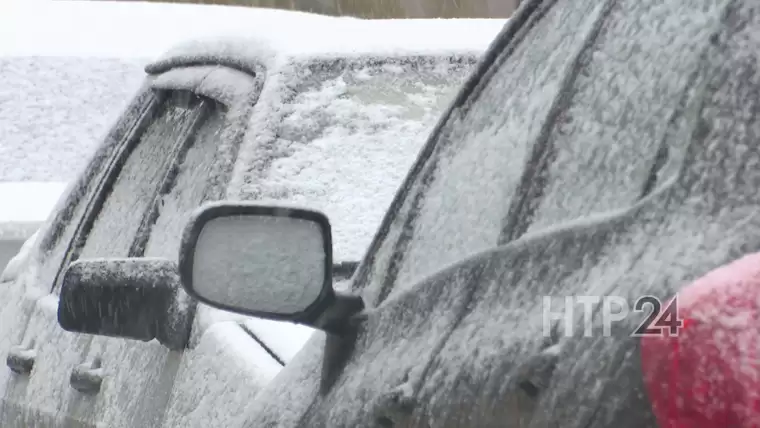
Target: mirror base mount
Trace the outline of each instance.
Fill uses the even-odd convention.
[[[352,316],[364,310],[365,306],[363,300],[360,296],[336,291],[333,300],[327,308],[321,312],[319,316],[312,325],[316,328],[320,329],[328,333],[341,336],[349,334],[353,329],[353,325],[348,321]]]

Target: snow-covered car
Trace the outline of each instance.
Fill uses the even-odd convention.
[[[315,210],[276,203],[215,202],[198,210],[185,228],[178,272],[182,285],[200,301],[262,318],[290,320],[320,328],[290,363],[249,402],[227,405],[213,421],[226,427],[548,427],[577,428],[760,427],[757,296],[760,211],[760,5],[754,0],[696,2],[688,0],[524,1],[435,128],[390,207],[349,286],[334,290],[330,285],[331,231],[341,220]]]
[[[287,20],[282,12],[261,22],[252,17],[249,26],[229,35],[188,42],[171,49],[146,67],[147,77],[37,235],[0,278],[0,354],[6,355],[7,370],[0,370],[0,427],[106,426],[111,427],[192,427],[225,426],[217,412],[225,406],[244,404],[289,361],[314,330],[304,326],[243,317],[204,306],[187,297],[176,283],[171,296],[163,294],[164,289],[136,280],[125,295],[116,277],[105,290],[87,286],[71,320],[58,308],[63,283],[73,284],[77,266],[122,259],[125,273],[141,261],[166,260],[176,264],[180,245],[179,234],[193,211],[204,202],[218,200],[278,200],[315,206],[342,220],[335,223],[336,263],[359,259],[430,129],[505,21],[501,20],[447,20],[367,21],[333,18]],[[117,305],[102,313],[98,293],[123,297]],[[136,320],[124,316],[135,309],[143,314]],[[136,322],[130,326],[119,325],[125,318]]]
[[[60,1],[48,2],[19,1],[3,3],[0,7],[0,155],[0,270],[42,223],[65,188],[65,184],[74,179],[111,125],[122,111],[144,79],[144,66],[179,42],[211,34],[235,34],[255,25],[273,29],[278,21],[296,26],[298,22],[321,20],[325,17],[309,14],[262,9],[135,2]]]

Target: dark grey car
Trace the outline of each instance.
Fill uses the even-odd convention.
[[[688,281],[758,248],[760,164],[759,76],[760,3],[741,0],[534,0],[525,2],[504,29],[435,130],[390,207],[353,280],[350,294],[329,288],[332,250],[328,220],[317,211],[241,203],[215,203],[198,211],[185,229],[178,270],[189,295],[223,308],[274,319],[287,319],[322,328],[278,376],[224,421],[227,427],[631,427],[657,427],[640,363],[638,338],[631,335],[646,317],[642,312],[606,326],[599,307],[593,308],[593,334],[586,334],[580,311],[569,323],[546,323],[542,307],[545,296],[617,296],[633,301],[644,295],[663,300],[674,295]],[[672,397],[671,405],[686,413],[692,410],[687,397]],[[250,245],[275,236],[280,238],[269,246]],[[231,249],[217,252],[219,242],[227,242]]]

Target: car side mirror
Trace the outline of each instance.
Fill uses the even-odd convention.
[[[332,284],[332,240],[329,219],[320,212],[304,209],[249,203],[220,203],[205,204],[194,213],[184,231],[179,258],[179,272],[182,284],[189,295],[213,307],[254,317],[295,322],[336,334],[343,334],[349,331],[349,317],[365,309],[361,297],[334,291]]]
[[[194,313],[195,305],[183,305],[179,300],[180,281],[176,262],[160,258],[108,258],[78,260],[71,264],[64,273],[58,308],[58,321],[60,326],[67,331],[148,341],[155,339],[168,348],[178,350],[187,347]]]

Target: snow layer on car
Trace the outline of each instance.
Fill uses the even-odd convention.
[[[472,67],[449,64],[445,58],[423,71],[414,71],[411,64],[388,64],[378,67],[367,66],[332,77],[318,80],[269,116],[280,118],[275,129],[276,138],[268,145],[252,141],[256,150],[243,150],[241,154],[267,152],[267,166],[251,160],[248,171],[238,171],[244,181],[240,188],[242,198],[283,200],[325,212],[332,222],[334,254],[336,262],[361,259],[385,211],[430,131]]]
[[[141,67],[144,61],[133,59],[62,57],[0,57],[0,78],[3,82],[0,88],[0,181],[66,181],[74,178],[109,127],[120,113],[144,77]]]
[[[203,334],[197,346],[187,352],[178,372],[172,394],[171,403],[162,426],[175,427],[202,428],[210,426],[226,426],[223,422],[229,418],[234,409],[243,408],[252,400],[259,389],[254,386],[267,384],[282,367],[233,322],[221,322],[213,325]]]
[[[447,22],[413,21],[422,25],[418,26],[402,23],[386,22],[382,30],[376,31],[374,40],[370,38],[364,49],[359,47],[359,40],[345,41],[354,38],[359,39],[363,37],[353,37],[364,33],[364,28],[359,26],[353,27],[346,26],[342,27],[345,32],[340,36],[337,32],[324,39],[344,46],[346,52],[340,53],[341,47],[337,48],[331,54],[351,56],[409,53],[439,54],[443,56],[449,56],[460,48],[462,52],[480,53],[503,24],[503,21],[497,22],[491,22],[492,33],[478,31],[483,22],[479,21],[471,21],[467,24],[462,23],[452,24],[454,21]],[[357,224],[366,220],[378,219],[385,209],[385,201],[372,203],[373,198],[377,196],[375,188],[369,187],[362,189],[363,194],[359,195],[349,187],[354,179],[363,175],[372,178],[367,172],[368,167],[375,168],[379,165],[371,163],[372,156],[368,156],[359,150],[346,158],[346,165],[363,158],[366,163],[361,163],[349,171],[340,169],[333,171],[333,175],[326,183],[325,193],[333,192],[337,188],[331,186],[340,183],[340,194],[331,202],[334,207],[327,209],[329,215],[335,206],[357,198],[363,201],[363,205],[355,205],[336,216],[338,229],[343,230],[345,224],[342,219],[346,217]],[[315,192],[307,186],[310,176],[320,171],[310,170],[311,166],[317,166],[322,163],[328,158],[347,153],[348,145],[361,142],[361,138],[355,139],[343,138],[330,141],[323,140],[312,147],[303,144],[299,148],[304,150],[300,154],[296,151],[289,164],[283,159],[286,164],[278,166],[277,174],[271,175],[272,180],[271,184],[276,184],[279,179],[285,184],[293,185],[295,190],[294,195],[307,195],[318,200],[321,192]],[[398,150],[378,164],[383,168],[393,169],[400,172],[384,174],[380,173],[376,176],[383,191],[380,196],[388,198],[392,195],[401,178],[399,174],[404,174],[407,164],[413,161],[413,157],[427,132],[432,126],[438,115],[432,112],[424,114],[425,124],[418,127],[411,126],[412,133],[406,134],[391,134],[399,145],[406,143],[403,150]],[[307,336],[311,336],[311,330],[296,325],[280,324],[280,328],[276,329],[260,320],[249,320],[245,322],[249,330],[259,336],[259,329],[265,329],[265,333],[260,336],[267,344],[271,348],[286,361],[294,355]],[[62,44],[60,52],[53,48],[48,49],[32,39],[28,45],[38,47],[44,53],[56,56],[62,52],[66,54],[59,56],[74,55],[103,56],[107,50],[96,40],[82,41],[81,45],[71,42]],[[338,249],[338,257],[355,259],[363,253],[366,242],[374,231],[375,222],[369,221],[365,226],[362,234],[357,235],[356,240],[346,240],[346,249]],[[215,344],[216,349],[220,349],[231,343],[254,344],[249,338],[242,335],[243,331],[235,328],[230,328],[228,332],[220,330],[219,337],[223,344]],[[352,125],[352,121],[368,112],[360,112],[356,114],[344,114],[350,111],[351,102],[335,107],[344,109],[326,112],[342,119],[345,124]],[[334,79],[307,95],[319,98],[340,88],[340,79]],[[212,317],[201,315],[198,321],[200,327],[196,331],[202,343],[206,328],[214,328],[214,321],[202,325],[203,320],[219,320]],[[383,111],[394,111],[386,106],[379,105],[371,108],[374,113],[360,118],[363,122],[368,122],[373,118],[381,117]],[[303,41],[303,57],[309,57],[327,46],[319,47],[317,43],[311,44],[307,41]],[[442,39],[425,43],[417,42],[410,44],[410,40],[419,40],[418,31],[433,37],[446,35],[448,40]],[[220,368],[220,364],[212,358],[205,363],[199,363],[206,372],[217,373]],[[132,50],[126,44],[119,42],[114,45],[127,57],[132,53],[138,54],[136,50]],[[246,141],[240,152],[257,153],[251,150],[257,147],[256,141]],[[268,84],[283,86],[282,74],[267,79]],[[380,154],[389,146],[364,146],[370,149],[367,153]],[[379,36],[381,32],[387,32],[386,36],[391,37],[396,41],[393,48]],[[179,382],[183,385],[198,385],[198,378],[190,378],[186,384],[184,378],[180,375]],[[316,35],[307,33],[304,28],[311,28],[311,24],[298,25],[299,32],[306,35],[306,39]],[[188,25],[184,22],[180,24],[193,30],[193,36],[200,34],[197,30],[203,25]],[[281,30],[289,27],[280,21],[276,24],[278,33],[283,33],[287,36],[292,35]],[[217,384],[210,381],[205,383],[208,391],[212,391],[224,383]],[[255,363],[259,361],[255,354],[249,353],[249,357],[241,360]],[[362,211],[367,207],[371,208],[371,217],[363,218],[355,213],[367,214]],[[225,44],[215,44],[191,44],[191,46],[220,47],[224,48]],[[396,123],[396,129],[408,130],[409,125],[401,121]],[[251,118],[251,130],[263,122],[257,122],[261,117]],[[247,21],[245,27],[256,28],[267,28],[264,24],[258,26]],[[253,382],[244,384],[254,392],[258,383]],[[473,33],[481,33],[479,43],[473,43]],[[304,119],[308,119],[310,113],[306,110],[298,112]],[[279,368],[275,366],[267,366],[270,374],[276,372]],[[322,104],[315,102],[309,108],[322,108]],[[273,342],[268,341],[276,333],[280,340]],[[299,43],[291,43],[290,51],[295,51]],[[235,395],[218,393],[213,396],[228,397]],[[293,198],[300,202],[309,202],[308,198]],[[198,314],[208,313],[207,308],[201,307]],[[332,27],[334,19],[329,25],[322,26],[322,31]],[[334,136],[344,137],[338,128]],[[191,404],[184,408],[190,411],[196,407]],[[184,396],[174,402],[179,405],[184,400]],[[261,114],[271,116],[272,111],[266,111]],[[298,177],[299,171],[304,171],[308,173]],[[240,159],[238,163],[244,167],[244,159]],[[432,31],[432,27],[441,28],[436,32]],[[242,408],[244,404],[239,404],[234,408]],[[117,14],[122,20],[126,20],[123,15]],[[293,115],[292,120],[298,119],[298,115]],[[255,48],[251,47],[251,52],[258,52]],[[64,47],[68,47],[71,51],[65,52]],[[287,179],[288,175],[295,177],[291,180]],[[262,95],[272,93],[265,90]],[[348,232],[347,237],[352,238],[352,234]],[[360,149],[359,145],[355,144],[355,149]],[[282,16],[292,15],[284,12]],[[227,27],[228,22],[221,20]],[[368,24],[372,26],[379,26],[379,24]],[[8,46],[3,47],[8,53]],[[289,57],[282,55],[283,60]],[[192,57],[184,58],[193,61]],[[246,50],[238,50],[241,54]],[[404,40],[403,34],[409,39]],[[79,7],[85,7],[82,2]],[[162,20],[161,25],[167,24]],[[139,28],[144,29],[142,23]],[[413,138],[420,138],[416,142]],[[401,26],[407,29],[402,31]],[[283,113],[292,113],[291,110]],[[350,33],[352,37],[345,36]],[[454,86],[459,85],[458,80]],[[107,3],[102,3],[104,8]],[[277,196],[274,192],[271,196]],[[177,22],[183,21],[178,18]],[[137,40],[142,38],[138,35]],[[390,146],[391,150],[396,147]],[[194,341],[200,340],[196,337]],[[368,132],[373,130],[368,128]]]
[[[335,223],[336,261],[359,260],[374,231],[384,211],[425,138],[471,67],[452,67],[447,61],[458,58],[478,58],[507,21],[503,19],[422,20],[342,20],[328,23],[318,20],[301,23],[298,32],[269,31],[267,26],[251,27],[246,35],[196,40],[178,45],[145,68],[151,74],[161,74],[179,66],[214,64],[224,64],[254,73],[265,69],[266,79],[256,111],[250,121],[248,139],[243,143],[228,194],[229,199],[287,200],[325,211]],[[414,80],[416,66],[411,58],[424,58],[437,64],[445,82],[414,88],[408,82],[395,90],[390,100],[388,94],[394,83],[376,91],[374,99],[343,99],[347,92],[344,76],[323,77],[324,85],[303,90],[307,64],[336,60],[359,63],[377,61],[397,61],[386,65],[380,74],[396,75],[401,80]],[[261,107],[262,99],[271,102],[267,110]],[[366,82],[378,77],[366,72]],[[357,72],[351,79],[362,79]],[[169,84],[162,74],[162,84]],[[315,133],[310,128],[323,129]]]
[[[541,296],[624,296],[632,300],[650,294],[665,298],[685,282],[758,247],[753,233],[758,230],[758,115],[745,113],[756,106],[759,15],[756,2],[624,1],[530,2],[521,10],[535,13],[518,22],[527,36],[510,44],[506,31],[502,43],[505,60],[480,97],[494,96],[490,111],[474,103],[464,124],[476,130],[498,119],[506,123],[493,135],[509,147],[525,145],[542,157],[551,149],[544,171],[562,173],[542,175],[540,196],[526,197],[527,203],[542,202],[524,221],[539,227],[565,222],[562,228],[530,230],[520,240],[486,254],[502,254],[477,273],[460,262],[447,272],[467,277],[465,281],[449,280],[436,290],[418,279],[427,272],[410,273],[407,290],[393,294],[370,317],[346,361],[342,361],[332,391],[325,392],[319,370],[326,356],[324,343],[314,338],[246,410],[247,420],[227,426],[321,426],[320,421],[332,426],[367,425],[378,416],[399,415],[398,425],[485,426],[505,421],[533,426],[654,426],[644,421],[652,406],[640,388],[638,341],[629,337],[645,314],[614,324],[613,337],[600,332],[606,317],[594,316],[594,337],[583,337],[582,316],[576,312],[575,334],[560,333],[562,361],[554,372],[552,381],[535,400],[522,400],[519,363],[532,359],[542,338]],[[481,227],[482,208],[478,207],[467,213],[453,213],[450,226],[424,222],[429,231],[420,238],[402,227],[387,240],[399,246],[396,236],[403,236],[430,250],[430,262],[463,260],[467,250],[478,251],[477,242],[455,242]],[[406,415],[380,406],[411,384],[408,403],[418,406]],[[446,150],[472,134],[446,135],[437,143],[441,163],[454,159]],[[427,198],[451,198],[469,170],[460,168],[442,193],[427,192]],[[657,181],[647,190],[645,174],[627,172],[640,163],[644,149]],[[605,219],[598,217],[612,203],[625,206],[640,198],[642,202]],[[660,147],[668,149],[668,163],[660,171],[652,165]],[[485,163],[494,150],[462,155]],[[612,175],[641,181],[618,183],[607,178]],[[442,230],[454,234],[448,242],[437,239]],[[392,257],[388,254],[372,254],[384,262]],[[381,295],[382,280],[371,292]],[[388,264],[379,264],[377,272],[386,272]],[[430,263],[425,271],[443,269]],[[502,188],[517,189],[515,180]],[[489,248],[501,244],[494,236]],[[502,173],[487,165],[493,175]],[[616,168],[624,160],[628,168]]]
[[[330,21],[318,20],[298,22],[298,31],[283,32],[267,25],[249,27],[247,32],[242,32],[233,36],[217,35],[210,37],[202,37],[177,45],[161,56],[147,70],[154,71],[176,63],[207,62],[220,58],[235,58],[244,67],[252,70],[261,65],[272,68],[280,63],[287,63],[293,58],[333,58],[416,55],[445,56],[457,53],[482,53],[508,20],[502,19],[421,19],[399,20],[367,20],[338,19]]]
[[[147,3],[72,1],[6,3],[0,6],[0,103],[0,181],[47,180],[56,181],[73,179],[89,155],[139,86],[145,75],[142,69],[145,64],[180,41],[211,35],[231,35],[250,32],[249,27],[269,26],[272,31],[295,27],[297,22],[319,20],[348,20],[305,13],[253,8]]]
[[[228,193],[228,199],[284,202],[323,210],[331,218],[336,261],[360,259],[398,186],[428,134],[472,67],[478,55],[468,51],[449,50],[446,55],[422,55],[412,58],[392,55],[373,57],[386,62],[379,66],[361,58],[351,58],[335,67],[326,66],[331,60],[324,57],[290,57],[284,53],[281,60],[272,63],[253,116],[249,120],[246,140],[241,147]],[[285,362],[293,358],[314,330],[293,324],[270,322],[217,312],[201,306],[198,311],[200,331],[222,319],[237,320]],[[230,40],[218,55],[199,60],[179,57],[150,65],[149,72],[162,72],[153,83],[162,87],[185,86],[197,77],[187,69],[170,70],[170,66],[191,65],[199,73],[209,67],[200,64],[219,62],[228,63],[250,70],[257,67],[257,58],[241,65],[248,42]],[[203,82],[210,85],[218,76]],[[209,44],[209,49],[218,49],[218,45]]]

